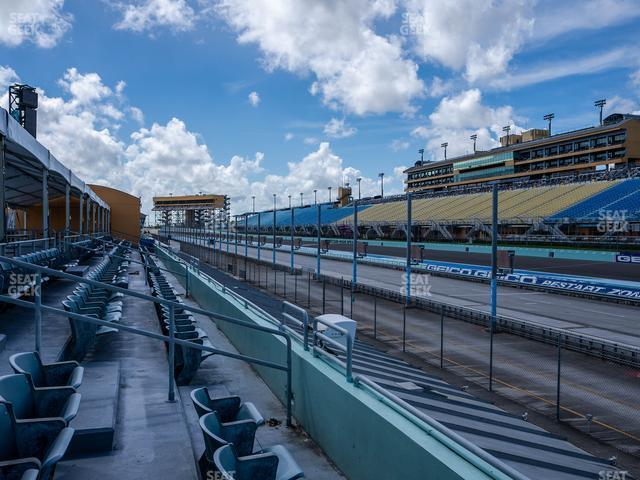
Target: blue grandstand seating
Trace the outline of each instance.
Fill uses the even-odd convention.
[[[346,217],[352,216],[354,210],[353,206],[341,207],[336,207],[332,204],[321,204],[321,219],[323,224],[329,224],[337,222]],[[317,224],[317,206],[307,206],[300,208],[294,208],[294,224],[297,226],[311,226]],[[248,216],[248,227],[255,228],[258,224],[258,215],[260,215],[260,223],[262,228],[270,228],[273,224],[273,212],[268,211],[257,214]],[[290,224],[291,214],[289,210],[278,210],[276,213],[276,227],[288,227]],[[364,211],[369,206],[359,206],[358,211]]]
[[[597,219],[600,211],[615,210],[621,211],[626,209],[628,218],[638,218],[640,215],[640,179],[634,178],[623,181],[568,208],[560,211],[550,217],[552,219],[561,219],[565,218],[578,219]]]
[[[286,449],[279,445],[265,449],[261,453],[239,457],[234,450],[232,445],[226,445],[216,450],[214,454],[214,462],[216,467],[221,473],[223,478],[232,478],[236,480],[292,480],[304,477],[303,472]]]
[[[201,417],[208,413],[216,411],[222,422],[229,422],[241,420],[252,420],[259,426],[265,423],[264,419],[252,402],[242,402],[239,396],[212,398],[207,387],[203,387],[192,390],[190,395],[199,417]]]

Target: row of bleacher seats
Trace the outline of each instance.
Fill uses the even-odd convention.
[[[237,480],[292,480],[304,477],[304,473],[287,449],[280,444],[256,450],[254,448],[256,430],[266,422],[254,405],[249,402],[243,403],[239,396],[212,398],[207,388],[203,387],[191,391],[191,398],[199,418],[199,422],[205,445],[205,450],[199,461],[200,470],[203,478],[226,478]]]
[[[321,220],[323,224],[329,224],[337,222],[345,217],[352,216],[354,210],[353,206],[340,207],[336,207],[332,204],[321,204]],[[317,225],[318,217],[318,210],[316,205],[294,208],[294,225],[299,226]],[[258,216],[260,216],[260,223],[261,229],[268,229],[273,227],[273,212],[261,212],[249,216],[247,222],[248,228],[257,228],[258,224]],[[291,223],[291,214],[290,210],[278,210],[276,213],[276,227],[289,227]],[[359,212],[366,210],[370,206],[364,205],[358,208]]]
[[[499,192],[499,215],[502,220],[540,218],[549,217],[560,210],[564,209],[615,185],[620,181],[601,181],[587,183],[546,186],[524,189],[503,190]],[[471,221],[475,219],[489,221],[491,217],[492,205],[492,192],[481,192],[462,195],[425,198],[418,198],[412,201],[412,217],[414,221]],[[359,214],[359,223],[406,223],[407,209],[406,200],[373,205]],[[350,216],[335,222],[339,224],[353,222]]]
[[[191,348],[175,345],[175,377],[177,385],[188,385],[204,360],[213,354],[196,348]],[[197,324],[192,314],[188,311],[180,307],[175,307],[174,312],[175,338],[210,347],[211,343],[206,334]],[[152,290],[153,296],[182,304],[182,300],[163,274],[158,268],[157,263],[151,255],[143,255],[147,266],[147,277]],[[169,335],[170,315],[169,307],[158,303],[154,303],[161,329],[165,335]]]
[[[16,374],[0,377],[0,480],[48,480],[52,478],[57,464],[65,455],[74,434],[74,429],[69,426],[77,414],[81,399],[81,394],[77,392],[82,382],[84,370],[76,361],[43,364],[37,352],[26,352],[12,355],[9,363]]]
[[[640,179],[636,178],[618,182],[612,182],[612,186],[588,198],[578,202],[568,208],[560,210],[550,217],[554,219],[570,218],[575,219],[597,219],[600,215],[602,211],[625,211],[627,219],[637,219],[640,215]]]
[[[102,287],[81,283],[62,303],[66,311],[96,318],[113,323],[118,323],[122,316],[122,293],[114,292]],[[96,266],[86,275],[87,279],[123,288],[128,288],[128,274],[130,250],[123,246],[114,246]],[[71,335],[65,344],[61,355],[61,359],[81,361],[95,343],[97,336],[118,331],[116,329],[98,325],[69,317]]]

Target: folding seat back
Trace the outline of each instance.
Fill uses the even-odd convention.
[[[36,410],[32,386],[29,379],[26,375],[16,374],[0,377],[0,399],[11,403],[13,408],[14,413],[17,418],[31,418]]]
[[[17,447],[14,429],[10,414],[8,410],[9,407],[4,403],[0,401],[0,440],[0,461],[4,461],[17,458],[19,453]]]
[[[37,352],[25,352],[13,355],[10,359],[10,362],[13,368],[31,376],[34,385],[43,385],[45,382],[44,374],[42,364],[39,356]]]

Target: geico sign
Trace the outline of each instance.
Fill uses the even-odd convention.
[[[619,254],[621,255],[616,255],[616,262],[623,263],[625,263],[640,264],[640,255],[633,255]]]

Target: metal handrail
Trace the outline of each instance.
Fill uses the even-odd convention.
[[[396,411],[439,441],[443,443],[491,477],[495,477],[497,471],[515,480],[530,480],[530,478],[506,464],[468,440],[458,434],[423,412],[414,407],[391,392],[378,385],[365,376],[357,375],[354,379],[354,383],[357,387],[364,385],[387,401]],[[472,453],[474,457],[479,458],[482,462],[469,458],[465,451]],[[424,427],[416,422],[415,418],[426,424],[429,428]]]
[[[351,334],[348,330],[330,323],[322,319],[315,317],[313,321],[313,353],[316,358],[320,354],[325,354],[324,350],[318,347],[318,338],[341,351],[345,352],[346,356],[346,377],[348,382],[353,382],[352,367],[352,361],[353,339]],[[317,325],[319,322],[327,327],[347,336],[346,347],[340,343],[317,330]]]
[[[300,334],[286,325],[286,320],[288,320],[303,328],[303,333],[302,337],[303,345],[305,351],[309,351],[308,342],[308,329],[309,321],[308,312],[304,309],[296,305],[286,301],[282,302],[282,316],[281,327],[297,336]],[[295,318],[290,312],[300,315],[302,320]]]
[[[286,394],[287,406],[287,425],[291,427],[292,407],[292,370],[291,351],[292,347],[290,335],[275,328],[271,328],[238,319],[182,303],[144,294],[106,283],[96,281],[63,272],[46,267],[32,264],[8,257],[0,256],[0,261],[16,265],[25,269],[36,271],[36,284],[39,284],[40,274],[45,273],[52,277],[65,278],[78,283],[83,283],[160,304],[168,306],[172,315],[175,307],[203,315],[208,317],[285,338],[287,354],[287,366],[280,369],[287,371],[287,390]],[[35,304],[0,294],[0,301],[25,306],[33,305],[36,310],[36,333],[41,332],[41,310],[54,311],[82,321],[87,321],[91,323],[104,322],[92,317],[88,317],[41,304],[41,288],[36,288],[35,296],[37,300]],[[147,333],[155,335],[161,339],[168,338],[170,345],[179,344],[203,350],[209,348],[182,340],[173,338],[174,328],[174,322],[170,321],[170,336],[166,337],[131,327],[122,326],[106,322],[101,325],[129,331],[143,335]],[[171,401],[174,393],[174,382],[170,381],[169,396]],[[173,359],[170,363],[170,378],[174,376]],[[253,357],[246,357],[246,360],[255,363]],[[241,354],[232,354],[241,356],[232,358],[245,359]],[[39,347],[39,337],[35,345]]]

